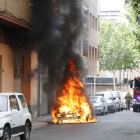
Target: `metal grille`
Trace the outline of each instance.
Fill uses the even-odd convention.
[[[96,78],[96,83],[113,83],[113,78]],[[94,83],[94,78],[86,78],[85,81],[85,83]],[[117,78],[115,78],[115,83],[117,83]]]

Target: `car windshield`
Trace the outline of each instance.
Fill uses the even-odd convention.
[[[114,98],[118,98],[117,97],[118,92],[112,92]]]
[[[90,97],[90,101],[93,102],[101,102],[101,98],[97,97]]]
[[[112,98],[111,94],[104,94],[104,98],[107,100],[112,100]]]
[[[128,92],[122,92],[122,96],[125,97],[127,93]]]
[[[8,111],[8,103],[7,96],[1,95],[0,96],[0,112],[7,111]]]

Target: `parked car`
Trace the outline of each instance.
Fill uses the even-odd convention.
[[[30,139],[31,125],[31,115],[29,112],[26,101],[23,95],[24,94],[18,93],[0,93],[0,139],[5,140],[10,140],[10,138],[14,137],[19,136],[21,140],[28,140]]]
[[[94,109],[94,113],[97,114],[102,114],[103,115],[108,114],[107,102],[106,101],[104,97],[102,96],[90,96],[90,100],[92,104]]]
[[[114,102],[112,93],[108,91],[99,91],[101,92],[97,92],[96,91],[95,96],[102,96],[106,99],[108,110],[109,112],[110,110],[113,114],[115,111],[115,102]]]
[[[113,99],[115,102],[116,110],[121,111],[119,110],[123,110],[123,100],[121,96],[122,96],[120,91],[111,91],[111,92],[113,95]]]

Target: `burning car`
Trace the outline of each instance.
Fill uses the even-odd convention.
[[[80,78],[77,78],[76,74],[81,72],[77,71],[76,71],[74,63],[70,58],[69,62],[69,65],[71,74],[68,77],[65,83],[64,88],[59,96],[57,101],[52,109],[52,111],[53,121],[56,123],[81,123],[90,122],[94,122],[98,121],[94,118],[93,117],[92,107],[87,97],[84,92],[84,88],[83,84],[80,80]]]

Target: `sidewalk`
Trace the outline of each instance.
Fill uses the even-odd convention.
[[[53,119],[51,115],[52,114],[49,114],[35,118],[32,119],[32,129],[38,128],[43,126],[47,125],[47,121],[52,121]]]

